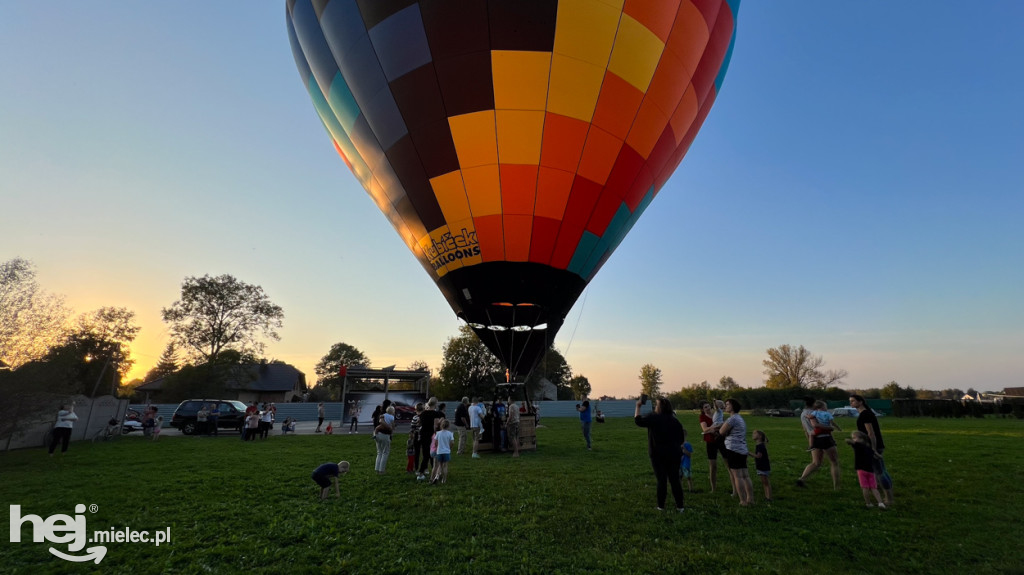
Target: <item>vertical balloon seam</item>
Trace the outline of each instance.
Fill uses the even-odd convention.
[[[607,56],[600,86],[598,90],[598,99],[590,113],[590,118],[587,122],[587,128],[586,135],[584,139],[584,149],[585,151],[586,142],[589,141],[591,131],[594,127],[592,122],[596,111],[597,104],[600,100],[600,96],[607,78],[608,70],[621,27],[622,18],[624,11],[620,9],[618,15],[618,20],[616,23],[616,31]],[[556,248],[562,242],[563,233],[572,233],[565,226],[565,218],[559,221],[559,227],[554,244]],[[574,179],[566,205],[567,211],[573,196],[573,191],[576,190],[576,177]],[[577,160],[576,167],[576,174],[578,174],[579,167],[583,160],[583,152],[582,150],[580,156]],[[585,229],[586,222],[591,216],[595,206],[591,206],[590,211],[583,220]],[[574,255],[582,238],[582,233],[580,238],[576,240],[576,245],[573,249]],[[569,270],[569,265],[567,265],[564,269]]]
[[[600,258],[604,254],[597,254],[598,248],[603,245],[607,245],[610,241],[602,241],[607,232],[607,227],[605,233],[600,236],[595,235],[585,243],[582,236],[568,269],[573,269],[585,280],[589,282],[593,275],[594,268],[596,261],[593,266],[590,263],[595,257]],[[649,98],[650,82],[647,90],[643,92],[640,107]],[[667,48],[667,39],[658,61],[659,65],[664,56],[664,53]],[[632,131],[636,121],[635,114],[629,130]],[[676,16],[678,16],[681,5],[681,3],[676,6]],[[639,176],[639,171],[638,174],[631,179],[630,186]],[[588,217],[588,221],[594,217],[593,209]],[[584,235],[591,232],[584,231]],[[629,145],[624,142],[624,146]],[[575,261],[575,266],[571,263]],[[594,207],[596,210],[596,203]]]

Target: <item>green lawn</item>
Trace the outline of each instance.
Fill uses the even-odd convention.
[[[171,544],[111,543],[101,564],[72,564],[51,556],[46,543],[33,543],[27,524],[17,545],[5,534],[0,562],[1,573],[341,573],[345,572],[538,573],[612,572],[623,573],[1004,573],[1024,570],[1016,544],[1021,535],[1024,422],[1010,419],[954,420],[882,418],[888,465],[896,484],[896,507],[890,511],[864,509],[852,464],[852,449],[842,444],[843,488],[834,493],[825,467],[801,490],[792,484],[809,459],[797,419],[748,418],[748,430],[763,429],[770,439],[775,503],[767,505],[755,481],[756,507],[743,509],[728,494],[728,478],[720,469],[719,492],[707,493],[706,461],[698,444],[694,460],[695,492],[688,495],[684,514],[655,511],[654,478],[647,459],[645,433],[626,418],[594,426],[594,451],[586,452],[575,420],[546,418],[538,432],[539,449],[519,459],[493,454],[477,460],[456,456],[447,486],[428,486],[405,474],[404,436],[397,435],[387,476],[373,473],[375,449],[369,436],[274,436],[266,442],[241,442],[234,438],[166,437],[155,443],[136,436],[102,444],[75,443],[66,456],[50,459],[42,448],[0,454],[0,491],[4,505],[21,504],[23,515],[73,514],[75,504],[98,505],[96,513],[84,513],[90,531],[128,528],[154,531],[171,527]],[[319,463],[345,458],[352,463],[352,472],[341,479],[342,498],[320,502],[309,474]],[[689,432],[697,428],[695,413],[680,415]],[[67,553],[67,543],[52,546]]]

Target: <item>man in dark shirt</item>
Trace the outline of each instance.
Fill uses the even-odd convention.
[[[850,396],[849,401],[851,406],[858,410],[857,429],[868,436],[870,445],[879,455],[883,454],[885,446],[877,417],[871,408],[867,405],[865,400],[862,396],[854,394]],[[876,481],[884,494],[884,502],[887,508],[893,504],[893,488],[892,479],[887,470],[883,458],[875,458],[874,463],[874,473],[876,477]]]
[[[470,402],[469,397],[463,397],[455,412],[455,425],[459,436],[457,454],[463,455],[466,437],[470,430],[470,418],[468,409]]]
[[[427,468],[430,463],[430,446],[435,430],[435,421],[444,417],[438,410],[437,412],[437,397],[431,397],[428,401],[425,409],[420,415],[420,423],[419,446],[421,456],[420,461],[420,466],[416,478],[421,480],[426,478],[426,472]]]

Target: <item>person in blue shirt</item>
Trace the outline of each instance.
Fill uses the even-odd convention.
[[[689,491],[692,492],[693,488],[691,462],[691,457],[693,453],[693,447],[686,439],[687,434],[684,428],[683,433],[683,442],[681,447],[682,451],[682,457],[680,465],[680,477],[686,479]]]
[[[586,442],[587,449],[591,451],[591,428],[592,418],[589,400],[585,399],[582,403],[576,405],[577,412],[579,412],[583,436]]]
[[[334,483],[336,497],[340,497],[340,489],[338,483],[339,476],[349,471],[350,465],[347,461],[341,461],[337,463],[325,463],[317,467],[313,472],[311,476],[314,481],[321,487],[320,499],[325,500],[329,492],[331,483]]]

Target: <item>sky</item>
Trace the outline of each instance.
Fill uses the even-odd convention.
[[[635,396],[644,363],[661,368],[664,392],[729,375],[745,387],[761,386],[767,348],[801,344],[825,360],[825,369],[846,369],[846,388],[882,387],[890,381],[920,389],[1024,387],[1024,73],[1024,3],[1006,0],[985,3],[746,1],[740,7],[736,45],[721,94],[682,164],[572,309],[555,342],[576,374],[588,377],[595,395]],[[9,2],[0,7],[0,262],[19,256],[33,261],[42,288],[64,296],[76,315],[109,305],[134,310],[142,330],[132,348],[137,378],[153,367],[169,339],[159,311],[177,301],[185,277],[228,274],[259,287],[286,312],[280,341],[268,341],[267,357],[296,365],[313,383],[315,363],[337,342],[362,349],[376,367],[424,361],[437,370],[444,346],[461,322],[335,152],[295,68],[286,32],[284,2],[214,3],[191,0],[173,2]]]

